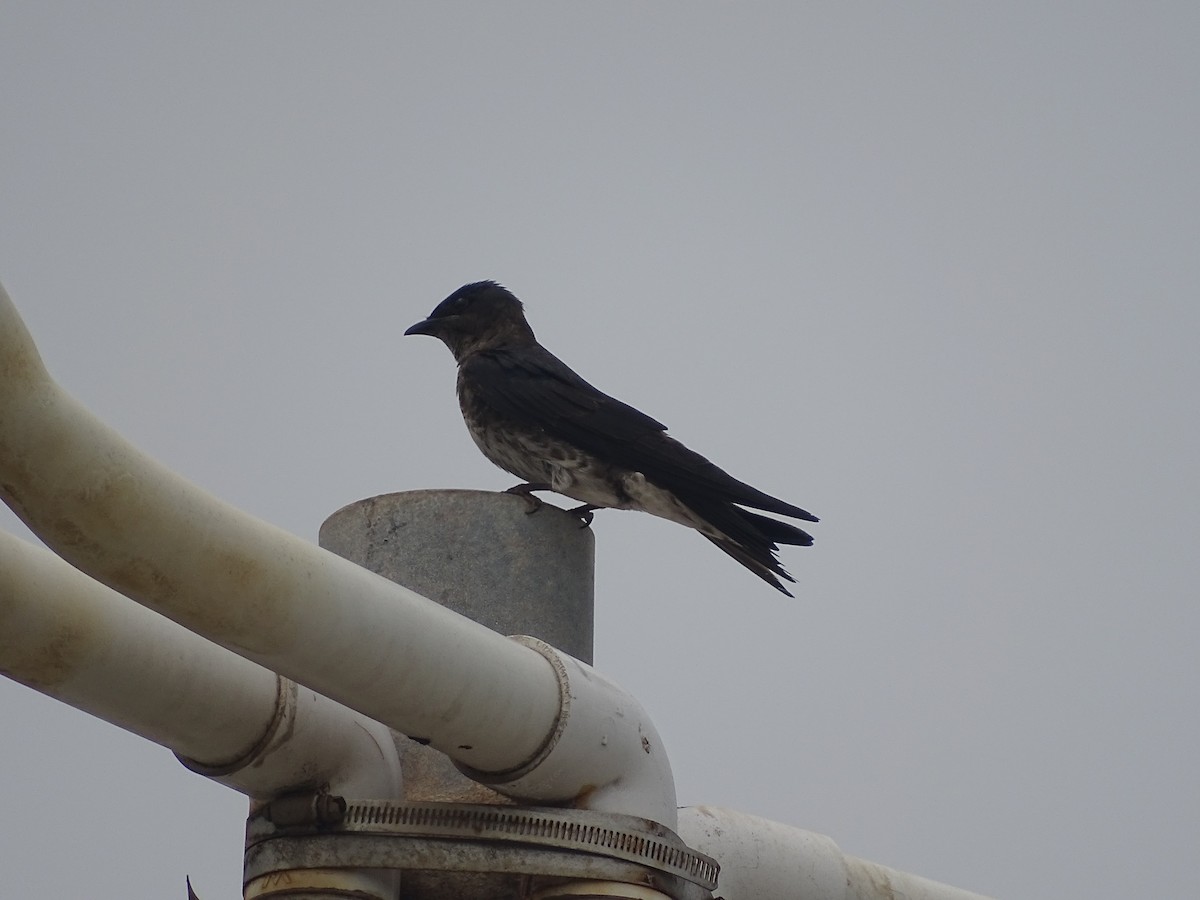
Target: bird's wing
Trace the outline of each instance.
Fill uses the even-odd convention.
[[[813,515],[737,480],[699,454],[665,434],[666,426],[632,407],[596,389],[541,346],[529,349],[485,351],[463,361],[464,376],[470,379],[475,397],[503,416],[541,430],[603,460],[643,474],[648,480],[677,494],[686,504],[689,497],[716,499],[816,522]]]
[[[480,352],[462,362],[462,376],[470,382],[474,398],[485,403],[498,415],[542,430],[583,450],[609,460],[624,447],[666,431],[665,425],[596,389],[543,347],[516,350]]]

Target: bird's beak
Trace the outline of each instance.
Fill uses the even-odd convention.
[[[404,333],[406,335],[418,335],[416,334],[435,336],[439,336],[440,328],[440,321],[436,319],[426,319],[409,327]]]

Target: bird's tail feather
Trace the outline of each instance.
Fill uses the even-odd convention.
[[[812,535],[789,523],[743,510],[738,508],[736,511],[767,539],[774,542],[796,546],[810,546],[814,543]]]
[[[718,497],[726,502],[812,522],[820,521],[812,513],[762,491],[733,477],[706,458],[692,451],[665,434],[659,434],[657,442],[645,443],[639,441],[629,445],[638,451],[637,455],[621,460],[621,464],[636,471],[646,471],[645,467],[649,461],[656,472],[654,482],[681,497],[705,495]]]
[[[765,493],[744,483],[737,482],[742,490],[727,495],[732,502],[762,510],[792,517],[815,523],[819,521],[816,516],[803,509]]]
[[[782,578],[794,584],[795,579],[787,573],[769,550],[758,552],[759,548],[751,549],[727,539],[713,537],[705,535],[713,544],[765,581],[787,596],[795,597],[778,579]]]
[[[793,596],[780,582],[779,578],[795,583],[775,555],[779,543],[806,547],[814,543],[811,535],[788,523],[757,514],[720,500],[690,497],[685,501],[691,510],[703,519],[708,528],[699,528],[701,533],[724,552],[786,595]]]

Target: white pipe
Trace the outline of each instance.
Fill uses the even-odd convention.
[[[14,680],[173,750],[186,766],[262,802],[285,792],[323,787],[339,795],[402,799],[400,761],[388,728],[232,653],[143,608],[70,567],[50,553],[0,531],[0,671]],[[367,897],[396,897],[398,872],[340,870],[293,873],[293,884],[311,883]]]
[[[0,668],[8,677],[182,754],[214,764],[239,758],[258,743],[273,716],[277,687],[275,674],[225,651],[95,582],[45,550],[0,531]]]
[[[12,679],[172,750],[191,768],[252,797],[267,800],[282,791],[327,784],[348,796],[400,797],[399,766],[390,732],[383,726],[232,653],[147,610],[71,568],[49,552],[0,531],[0,671]]]
[[[637,702],[607,682],[593,690],[579,686],[570,717],[599,730],[562,743],[557,753],[546,753],[566,718],[562,678],[546,658],[420,596],[223,503],[139,452],[65,393],[48,375],[29,335],[6,294],[0,288],[0,496],[57,554],[121,593],[240,654],[413,737],[424,740],[476,773],[498,773],[498,789],[532,802],[573,801],[586,808],[595,792],[610,810],[655,818],[675,803],[665,753],[621,754],[622,764],[648,766],[644,777],[628,772],[623,782],[639,785],[639,791],[597,791],[613,781],[608,746],[640,743],[642,719],[613,717],[611,709],[634,708]],[[526,771],[537,758],[548,767],[539,779]],[[505,788],[505,773],[521,772],[520,786]],[[592,716],[585,707],[607,693]]]
[[[717,893],[725,900],[893,900],[899,896],[911,900],[988,900],[980,895],[848,856],[828,837],[728,809],[704,806],[679,809],[679,834],[689,846],[714,858],[721,865]]]
[[[652,721],[636,699],[591,667],[537,639],[523,635],[516,639],[537,650],[552,664],[559,679],[563,706],[556,730],[539,757],[517,771],[497,774],[478,772],[459,766],[468,776],[508,796],[565,796],[575,788],[581,765],[594,779],[584,795],[577,797],[576,805],[582,808],[639,815],[674,829],[677,815],[675,788],[668,756]]]
[[[550,732],[558,711],[558,688],[544,660],[536,654],[405,589],[225,504],[141,453],[88,412],[50,378],[7,295],[0,300],[0,493],[27,525],[58,554],[102,583],[245,656],[336,699],[353,700],[355,708],[458,756],[463,763],[485,770],[504,770],[527,762]]]

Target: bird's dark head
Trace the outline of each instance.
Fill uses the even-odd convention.
[[[494,281],[483,281],[465,285],[454,292],[439,304],[426,319],[406,329],[405,335],[421,334],[433,336],[443,341],[459,361],[474,352],[500,346],[533,342],[534,335],[524,317],[522,303],[509,291]]]

